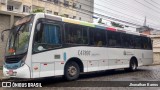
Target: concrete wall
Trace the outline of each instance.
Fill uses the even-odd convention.
[[[153,55],[154,60],[154,64],[160,64],[160,53],[156,52],[154,52]]]
[[[9,27],[10,25],[10,16],[8,15],[0,14],[0,34],[1,32],[1,31],[7,29],[11,27]],[[4,56],[4,51],[5,47],[8,34],[9,33],[5,33],[4,37],[5,35],[5,39],[3,43],[0,39],[0,65],[2,65],[2,61]]]
[[[81,17],[81,19],[83,21],[93,22],[93,18],[92,18],[93,17],[93,13],[90,13],[93,12],[93,9],[94,9],[93,7],[94,7],[94,1],[93,0],[77,0],[79,3],[78,3],[78,9],[80,4],[81,5],[81,9],[79,9],[80,12],[78,12],[78,15],[76,16]],[[82,10],[81,10],[82,9]]]
[[[6,0],[6,3],[5,4],[1,4],[0,2],[0,11],[7,11],[7,5],[12,5],[14,10],[9,12],[13,12],[21,14],[30,14],[28,13],[33,11],[31,10],[34,10],[38,8],[44,9],[47,13],[47,11],[51,11],[53,12],[49,14],[54,14],[54,12],[58,12],[58,15],[63,16],[65,14],[69,15],[69,18],[73,18],[79,20],[81,18],[82,22],[83,21],[93,22],[93,17],[92,19],[93,13],[89,13],[92,12],[93,12],[94,0],[66,0],[69,1],[69,7],[64,6],[64,0],[58,0],[61,1],[57,4],[53,3],[55,2],[45,1],[44,3],[44,0]],[[29,11],[25,12],[23,12],[23,5],[25,5],[29,7]],[[76,4],[76,8],[72,8],[74,2]],[[81,9],[80,7],[81,5]]]
[[[153,42],[153,52],[154,64],[160,64],[160,35],[151,35]]]

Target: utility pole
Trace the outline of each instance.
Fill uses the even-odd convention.
[[[145,19],[143,24],[144,25],[138,28],[137,29],[138,32],[140,33],[151,34],[151,30],[152,32],[153,30],[151,27],[150,29],[148,25],[147,27],[147,19],[145,15]]]
[[[146,26],[146,15],[145,18],[143,26]]]

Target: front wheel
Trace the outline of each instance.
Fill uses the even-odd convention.
[[[75,80],[79,77],[80,71],[79,65],[75,62],[72,61],[67,63],[65,68],[64,75],[65,79],[70,80]]]

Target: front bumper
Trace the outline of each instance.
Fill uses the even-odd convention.
[[[9,77],[20,78],[31,78],[30,73],[31,73],[29,68],[25,63],[23,66],[16,69],[8,69],[5,67],[3,67],[3,74],[5,77]],[[10,72],[11,71],[13,72]]]

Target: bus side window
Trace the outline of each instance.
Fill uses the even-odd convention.
[[[88,36],[87,31],[88,33],[87,29],[88,28],[83,26],[72,24],[70,24],[66,23],[65,26],[65,33],[66,43],[69,44],[88,44]]]
[[[111,31],[107,31],[108,42],[108,46],[111,47],[121,47],[122,46],[121,43],[121,34],[118,32]]]
[[[134,42],[133,40],[134,43],[133,44],[135,49],[141,49],[142,48],[142,44],[140,36],[138,36],[134,35]]]
[[[124,48],[128,48],[129,46],[129,44],[127,36],[125,33],[123,33],[121,34],[122,44]]]
[[[34,52],[38,52],[51,49],[56,48],[61,46],[61,33],[60,26],[57,24],[53,24],[43,23],[40,28],[36,33],[34,43],[34,49],[33,47]]]
[[[152,50],[152,42],[151,38],[148,38],[148,46],[149,48],[148,49]]]
[[[141,41],[142,39],[142,49],[152,49],[152,46],[151,39],[147,37],[142,37]]]
[[[97,28],[90,28],[90,44],[98,47],[101,47],[106,45],[106,35],[105,30],[101,30]]]

